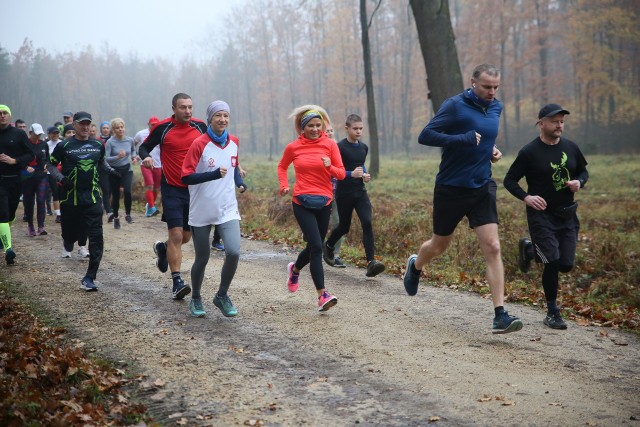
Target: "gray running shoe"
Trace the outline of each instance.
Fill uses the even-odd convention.
[[[543,321],[544,325],[545,325],[553,329],[557,329],[562,330],[567,329],[567,324],[562,318],[559,311],[553,313],[547,313],[547,314]]]
[[[385,270],[385,268],[384,264],[378,261],[374,260],[373,260],[368,263],[368,265],[366,271],[366,276],[368,277],[372,277],[376,276],[381,273]]]

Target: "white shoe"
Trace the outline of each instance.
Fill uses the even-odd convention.
[[[61,257],[64,258],[70,258],[71,256],[71,252],[69,252],[63,249]]]
[[[80,257],[85,258],[90,257],[90,254],[88,248],[85,246],[80,246],[78,250],[78,253]]]

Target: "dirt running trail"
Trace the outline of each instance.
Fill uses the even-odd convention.
[[[78,287],[88,262],[77,257],[62,260],[59,228],[49,225],[50,235],[30,238],[23,234],[26,225],[18,221],[12,227],[18,264],[1,269],[6,280],[17,283],[20,297],[37,302],[96,354],[121,362],[145,376],[143,396],[155,419],[165,425],[201,425],[334,426],[363,425],[390,426],[444,425],[449,426],[640,426],[640,339],[635,335],[615,330],[579,326],[571,321],[567,331],[553,331],[542,325],[543,311],[509,304],[508,309],[523,319],[525,329],[515,334],[491,335],[491,301],[477,295],[422,286],[416,298],[406,296],[400,278],[386,274],[367,280],[363,270],[350,266],[344,271],[325,266],[327,288],[338,296],[339,304],[324,315],[317,312],[315,291],[307,268],[300,274],[300,290],[293,295],[286,289],[286,267],[296,254],[291,248],[243,239],[240,264],[229,294],[240,312],[236,318],[224,318],[210,301],[217,289],[223,254],[212,252],[203,287],[207,318],[190,318],[186,301],[172,301],[169,275],[160,273],[155,267],[152,242],[166,237],[166,226],[157,219],[134,214],[136,223],[115,231],[105,220],[105,252],[97,281],[100,288],[97,293],[85,293]],[[194,252],[190,243],[184,250],[183,275],[187,283]]]

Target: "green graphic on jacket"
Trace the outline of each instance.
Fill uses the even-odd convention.
[[[569,171],[566,166],[567,160],[568,159],[567,154],[563,151],[561,159],[560,164],[555,164],[551,161],[550,165],[553,170],[552,180],[555,190],[559,191],[566,188],[566,182],[570,181],[570,176]]]

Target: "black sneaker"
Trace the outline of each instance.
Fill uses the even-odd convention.
[[[411,254],[407,260],[406,269],[403,279],[405,289],[408,295],[413,296],[417,294],[420,276],[421,275],[414,272],[414,265],[417,258],[417,254]]]
[[[503,313],[495,317],[493,321],[493,334],[504,334],[521,330],[523,326],[523,324],[521,320],[515,316],[510,316],[506,310]]]
[[[116,216],[112,213],[109,213],[108,216],[108,223],[114,222],[113,221],[115,217]]]
[[[7,265],[11,265],[15,264],[15,261],[16,255],[12,248],[10,248],[5,251],[5,260]]]
[[[87,276],[85,276],[81,281],[81,289],[86,291],[89,292],[97,291],[98,289],[94,282],[94,281],[91,277]]]
[[[334,266],[335,262],[335,259],[334,248],[332,248],[325,242],[323,245],[323,258],[326,263],[331,266]]]
[[[156,265],[160,272],[164,273],[168,270],[167,247],[165,242],[160,241],[156,241],[153,246],[154,251],[157,257],[156,260]]]
[[[530,239],[526,237],[520,239],[519,243],[519,247],[518,266],[521,272],[526,273],[529,271],[531,262],[534,258],[532,253],[533,251],[533,245]]]
[[[120,221],[119,217],[114,217],[113,220],[114,229],[119,229],[121,228]]]
[[[543,321],[544,325],[545,325],[553,329],[560,329],[562,330],[567,329],[567,325],[561,316],[559,311],[553,313],[547,313],[547,314]]]
[[[374,260],[373,260],[368,263],[366,271],[366,276],[368,277],[372,277],[376,276],[381,273],[385,270],[385,268],[384,264],[378,261]]]
[[[132,215],[127,215],[126,214],[125,219],[128,224],[132,224],[134,222],[131,216]]]
[[[340,268],[346,268],[346,266],[342,261],[340,257],[335,257],[334,262],[334,263],[333,267]]]
[[[180,278],[178,278],[174,280],[173,285],[173,299],[177,300],[181,300],[191,292],[191,288],[185,284],[183,280]]]

